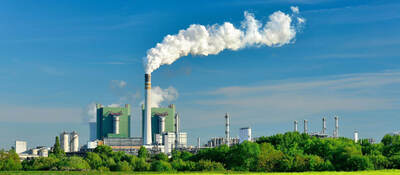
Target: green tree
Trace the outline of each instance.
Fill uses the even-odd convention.
[[[199,171],[221,171],[225,170],[223,165],[222,164],[218,162],[214,162],[210,160],[200,160],[196,165],[196,169]]]
[[[138,157],[141,158],[147,159],[149,157],[149,153],[147,149],[143,146],[141,146],[138,152]]]
[[[57,166],[60,160],[55,156],[50,156],[48,157],[40,157],[32,159],[25,159],[22,163],[24,171],[25,170],[57,170]]]
[[[257,169],[256,164],[257,166],[257,158],[260,153],[260,149],[258,144],[246,141],[244,141],[244,142],[238,145],[234,145],[230,150],[228,155],[226,159],[230,161],[226,161],[227,165],[230,169],[244,171],[255,170]]]
[[[88,152],[86,155],[85,159],[89,165],[90,165],[91,169],[98,169],[103,166],[103,162],[100,156],[96,153],[92,152]]]
[[[59,138],[57,135],[55,139],[55,145],[54,143],[52,154],[53,154],[57,157],[61,157],[65,155],[65,153],[61,147],[60,144]]]
[[[284,155],[281,151],[275,150],[273,146],[269,143],[265,143],[265,142],[260,144],[260,153],[257,158],[257,165],[256,170],[259,171],[269,172],[276,171]]]
[[[0,171],[7,171],[18,170],[22,169],[22,165],[19,158],[18,154],[15,152],[16,151],[12,149],[7,152],[3,151],[5,150],[0,150]]]
[[[138,171],[146,171],[150,170],[150,166],[152,166],[148,163],[146,161],[144,158],[139,158],[135,156],[136,157],[133,157],[130,163],[130,164],[133,168],[133,170]]]
[[[166,161],[160,160],[155,160],[157,161],[153,161],[151,165],[151,169],[154,171],[164,172],[168,171],[172,171],[173,169],[170,163]]]
[[[67,171],[81,171],[90,170],[90,165],[81,157],[74,156],[72,157],[68,157],[62,158],[58,164],[58,170]]]
[[[116,171],[132,171],[132,169],[129,163],[125,161],[121,161],[117,163],[116,167]]]

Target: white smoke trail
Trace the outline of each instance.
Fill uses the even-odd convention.
[[[269,16],[269,20],[264,26],[256,19],[252,13],[244,12],[245,19],[242,23],[241,28],[236,28],[232,23],[226,22],[221,25],[216,24],[211,26],[207,26],[195,24],[190,25],[190,27],[184,30],[180,30],[177,35],[167,35],[162,42],[157,44],[156,47],[152,48],[147,51],[147,55],[144,59],[145,68],[145,72],[149,74],[164,64],[171,64],[181,57],[189,55],[201,55],[206,56],[210,54],[217,54],[226,49],[233,50],[237,50],[249,46],[260,46],[265,45],[271,47],[278,47],[292,42],[295,37],[299,25],[303,25],[305,21],[304,19],[298,16],[299,11],[298,7],[290,7],[293,13],[291,16],[280,11],[275,12]],[[298,21],[294,23],[292,20]]]
[[[165,89],[160,88],[159,86],[154,86],[156,87],[152,87],[151,98],[151,107],[159,107],[165,102],[169,102],[173,101],[177,99],[179,95],[177,90],[173,87],[171,86]],[[140,104],[142,105],[145,103],[142,100]]]

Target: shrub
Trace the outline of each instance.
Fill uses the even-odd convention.
[[[18,170],[22,169],[22,165],[19,158],[18,154],[13,150],[6,152],[2,150],[0,152],[0,171],[7,171]]]
[[[153,162],[152,161],[151,168],[154,171],[164,172],[168,171],[172,171],[173,169],[170,163],[166,161],[161,160],[157,160]]]
[[[97,154],[93,152],[88,152],[86,155],[85,159],[92,169],[97,169],[103,165],[103,162],[100,156]]]
[[[218,162],[214,162],[209,160],[200,160],[196,165],[196,169],[199,171],[221,171],[225,170],[223,165],[222,164]]]
[[[125,161],[120,161],[122,162],[118,162],[116,166],[116,171],[131,171],[132,169],[129,163]]]
[[[57,169],[57,164],[58,166],[59,159],[53,156],[49,156],[51,157],[41,157],[28,160],[28,159],[23,161],[23,169],[26,170],[53,170]]]
[[[353,171],[366,170],[370,170],[374,169],[374,165],[372,163],[369,159],[368,157],[360,155],[354,155],[350,157],[351,158],[347,161],[347,165],[349,168],[349,170]]]
[[[370,159],[374,166],[374,169],[378,170],[381,169],[389,168],[389,163],[390,165],[389,161],[385,156],[381,155],[368,155],[370,156],[366,156]]]
[[[130,163],[130,164],[133,168],[134,171],[146,171],[150,170],[150,164],[146,162],[147,161],[143,158],[133,157]]]
[[[175,159],[177,160],[173,160],[171,163],[172,168],[179,171],[192,171],[196,170],[196,163],[191,161],[185,161],[181,159]]]
[[[66,171],[70,171],[72,170],[77,171],[90,170],[90,166],[89,165],[83,158],[74,156],[72,157],[67,157],[62,159],[58,164],[58,170]]]
[[[163,153],[161,153],[154,155],[154,158],[152,159],[159,160],[168,161],[168,156],[167,155]]]

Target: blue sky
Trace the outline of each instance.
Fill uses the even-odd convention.
[[[189,135],[192,144],[198,136],[204,141],[211,137],[224,135],[224,113],[229,112],[232,118],[231,135],[236,136],[240,127],[251,126],[256,136],[269,135],[292,130],[293,120],[309,119],[311,131],[320,131],[322,115],[328,117],[328,132],[333,132],[333,115],[337,114],[340,118],[340,135],[350,137],[356,128],[360,133],[360,137],[380,139],[384,134],[399,130],[400,64],[400,2],[395,1],[343,0],[302,0],[206,1],[174,1],[166,3],[161,1],[0,1],[0,97],[0,148],[9,148],[16,139],[27,140],[29,147],[53,144],[55,136],[64,131],[76,130],[80,135],[81,144],[87,141],[89,129],[85,122],[87,105],[94,102],[103,104],[130,103],[133,107],[132,135],[140,136],[139,104],[143,99],[143,69],[142,58],[146,56],[146,51],[162,40],[165,35],[174,34],[192,24],[211,25],[228,21],[239,27],[245,10],[254,13],[256,18],[265,22],[270,14],[278,10],[290,14],[290,6],[298,6],[301,14],[306,20],[306,26],[297,35],[294,43],[280,47],[254,47],[235,51],[225,51],[218,55],[183,57],[170,66],[163,66],[153,73],[153,85],[163,88],[174,87],[180,95],[174,102],[181,115],[183,128]],[[126,86],[115,88],[113,79],[126,82]]]

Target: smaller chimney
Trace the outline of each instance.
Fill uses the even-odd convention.
[[[230,118],[227,112],[225,116],[226,122],[226,129],[225,133],[226,137],[225,140],[226,138],[225,144],[228,146],[230,146],[230,127],[229,129],[230,125]]]
[[[294,132],[298,132],[298,121],[296,119],[294,122]]]
[[[335,124],[334,137],[337,138],[339,137],[339,132],[338,134],[339,130],[339,127],[338,116],[335,116],[334,118],[335,120]]]
[[[326,125],[326,119],[324,116],[322,119],[323,123],[322,130],[322,134],[325,134],[326,132],[326,128],[327,130]]]
[[[354,132],[354,142],[357,143],[359,139],[358,135],[358,131],[356,129]]]
[[[307,134],[308,132],[308,120],[304,120],[304,133]]]
[[[197,146],[199,150],[201,147],[200,141],[200,137],[198,137],[197,140]]]

